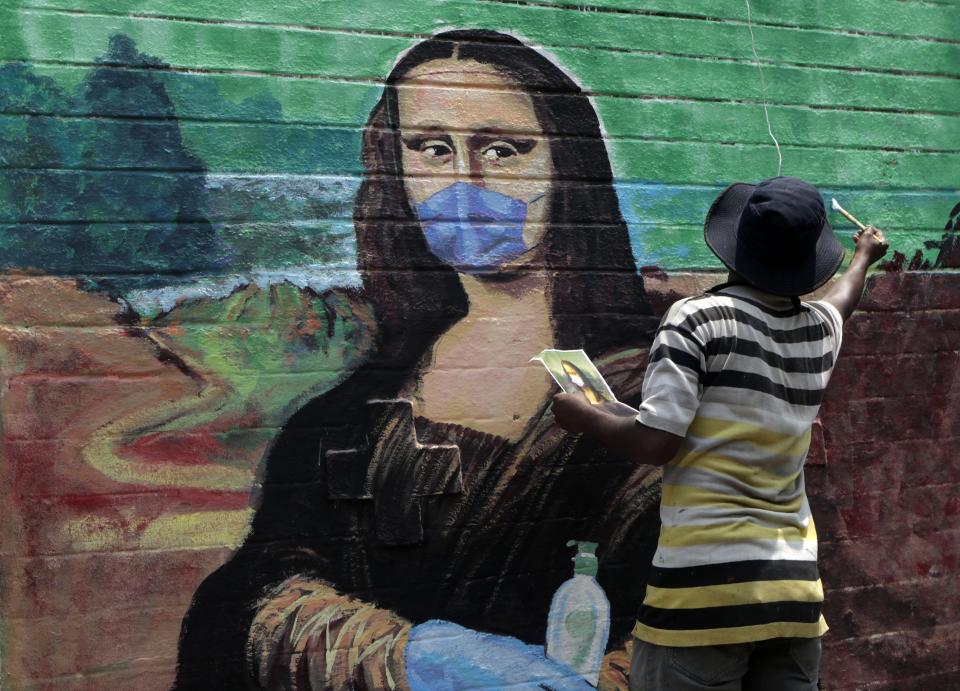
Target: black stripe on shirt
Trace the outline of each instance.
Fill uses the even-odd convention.
[[[753,328],[765,336],[778,343],[815,343],[823,340],[828,334],[824,325],[819,323],[784,330],[772,328],[767,322],[749,313],[734,307],[722,306],[714,306],[697,310],[689,315],[677,326],[692,333],[699,327],[714,321],[732,320]]]
[[[785,580],[802,580],[815,581],[820,578],[816,561],[796,560],[746,560],[742,561],[677,568],[668,568],[652,566],[648,575],[648,584],[660,588],[680,588],[760,581]]]
[[[782,622],[817,623],[821,614],[822,602],[811,602],[784,601],[778,602],[685,609],[665,609],[641,605],[638,615],[638,621],[645,625],[656,628],[671,630],[689,630],[740,627]]]
[[[671,347],[661,343],[656,349],[652,351],[649,357],[649,365],[662,360],[668,360],[679,366],[686,368],[695,374],[698,378],[702,380],[705,374],[699,357],[681,349]]]
[[[816,406],[822,402],[823,394],[823,389],[803,389],[784,386],[760,374],[731,370],[723,370],[716,372],[708,372],[704,379],[704,386],[736,388],[746,389],[770,395],[793,405]]]
[[[765,349],[757,342],[745,338],[731,337],[719,337],[710,340],[706,345],[706,356],[726,355],[731,353],[758,358],[768,365],[786,372],[793,372],[813,374],[823,373],[830,370],[833,365],[833,353],[828,353],[819,357],[785,357]]]

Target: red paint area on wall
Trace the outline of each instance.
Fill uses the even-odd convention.
[[[220,432],[257,426],[256,418],[220,419],[177,434],[150,431],[113,447],[118,458],[173,469],[219,468],[225,454],[232,454],[233,467],[247,473],[249,484],[239,489],[126,482],[111,478],[90,464],[85,452],[106,424],[133,409],[156,407],[197,396],[197,384],[181,370],[158,361],[152,345],[111,320],[117,306],[103,297],[77,292],[69,282],[33,279],[28,285],[5,285],[4,308],[9,316],[22,304],[20,323],[36,326],[57,321],[37,308],[36,287],[59,292],[57,310],[68,309],[85,329],[3,328],[3,347],[20,359],[4,361],[4,461],[0,469],[6,592],[2,615],[7,627],[8,671],[17,680],[34,680],[39,688],[101,689],[108,688],[167,689],[172,681],[180,623],[198,583],[228,557],[231,547],[214,538],[215,524],[182,524],[179,540],[164,544],[153,532],[175,517],[239,515],[246,509],[263,446],[235,447],[224,444]],[[821,412],[821,425],[805,474],[821,544],[821,571],[826,590],[825,616],[832,629],[824,640],[823,689],[881,689],[938,688],[956,678],[960,647],[960,424],[960,275],[904,272],[873,277],[860,310],[846,326],[842,353]],[[650,275],[645,282],[657,309],[717,282],[717,274]]]

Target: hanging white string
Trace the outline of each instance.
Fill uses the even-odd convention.
[[[769,136],[772,139],[775,146],[778,158],[777,175],[781,175],[782,167],[782,157],[779,144],[773,133],[769,115],[766,94],[765,82],[762,67],[757,52],[754,34],[752,26],[751,9],[749,0],[745,0],[747,12],[748,28],[750,33],[752,53],[759,73],[761,86],[761,92],[764,114]]]

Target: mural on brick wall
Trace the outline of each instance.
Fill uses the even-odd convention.
[[[100,0],[32,0],[1,14],[12,28],[0,51],[0,335],[4,461],[0,465],[0,593],[0,686],[70,682],[81,688],[487,688],[626,689],[630,635],[657,535],[658,470],[632,466],[553,425],[548,403],[557,386],[532,358],[546,348],[586,349],[621,401],[637,405],[650,336],[668,303],[717,282],[719,266],[702,244],[702,218],[711,200],[730,178],[758,179],[776,172],[740,14],[700,20],[628,12],[490,3],[404,2],[390,19],[375,2],[328,3],[319,19],[303,7],[254,7],[234,26],[187,2],[128,15]],[[924,72],[923,89],[901,88],[910,75],[886,75],[879,54],[906,70],[941,70],[946,43],[928,40],[917,58],[871,23],[862,37],[825,28],[813,58],[783,9],[758,9],[764,29],[793,66],[768,65],[768,95],[789,173],[810,178],[864,219],[890,228],[889,280],[934,275],[936,305],[955,300],[960,226],[949,100],[955,92]],[[919,323],[937,370],[933,396],[948,396],[957,372],[951,308]],[[862,501],[816,493],[811,498],[825,542],[863,527]],[[910,338],[911,326],[882,315],[847,334],[852,359],[873,351],[877,332]],[[843,443],[827,419],[814,452],[819,473]],[[911,311],[927,299],[918,288],[879,294]],[[883,366],[903,369],[915,382],[926,371],[907,356]],[[840,641],[862,632],[827,609]],[[867,386],[839,365],[844,397]],[[589,618],[563,609],[578,598],[595,609]],[[952,551],[922,561],[949,572]],[[595,575],[594,588],[568,584],[574,573]],[[852,40],[876,44],[877,51],[851,51]]]
[[[636,401],[641,382],[641,350],[655,324],[632,255],[596,113],[576,83],[542,54],[501,33],[466,31],[443,33],[414,47],[398,61],[364,131],[365,176],[355,201],[358,265],[375,317],[374,347],[361,367],[290,417],[265,454],[260,492],[248,539],[229,562],[204,582],[183,625],[179,688],[205,688],[226,679],[239,688],[251,672],[263,686],[390,688],[407,680],[414,688],[532,685],[564,673],[543,655],[548,613],[554,590],[573,575],[569,539],[597,542],[603,557],[599,578],[614,604],[611,649],[622,648],[637,610],[657,528],[653,471],[616,460],[595,444],[561,432],[548,411],[554,388],[545,372],[523,365],[544,347],[584,347],[601,360],[622,399]],[[617,319],[597,318],[616,304]],[[606,620],[585,623],[600,634]]]

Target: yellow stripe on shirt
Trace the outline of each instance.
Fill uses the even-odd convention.
[[[714,419],[697,415],[688,428],[687,435],[711,439],[718,444],[724,441],[748,441],[770,454],[781,456],[801,456],[808,449],[811,437],[810,429],[799,435],[788,435],[776,431],[742,422]]]
[[[747,508],[764,510],[770,512],[796,515],[802,508],[804,496],[801,494],[791,501],[778,503],[755,497],[751,497],[741,494],[728,494],[689,485],[679,485],[663,483],[661,504],[665,506],[691,508],[728,508],[734,510]]]
[[[670,462],[672,467],[682,469],[691,467],[727,476],[749,486],[765,489],[781,490],[794,484],[799,475],[799,471],[788,475],[780,475],[762,470],[758,464],[730,458],[714,453],[682,452],[674,456]]]
[[[823,602],[823,591],[821,581],[799,580],[773,580],[678,588],[663,588],[647,585],[644,605],[665,609],[689,609],[724,606],[755,604],[786,601]]]
[[[781,637],[792,637],[811,638],[820,636],[827,632],[828,627],[822,615],[817,623],[783,622],[737,627],[690,630],[686,629],[672,630],[654,628],[637,622],[633,630],[633,635],[643,641],[659,645],[681,647],[716,645],[751,642]]]
[[[755,540],[768,540],[772,542],[816,542],[816,531],[812,519],[805,528],[774,528],[759,526],[745,518],[731,523],[705,525],[671,526],[662,526],[658,543],[660,547],[669,548],[709,544],[744,542]]]

